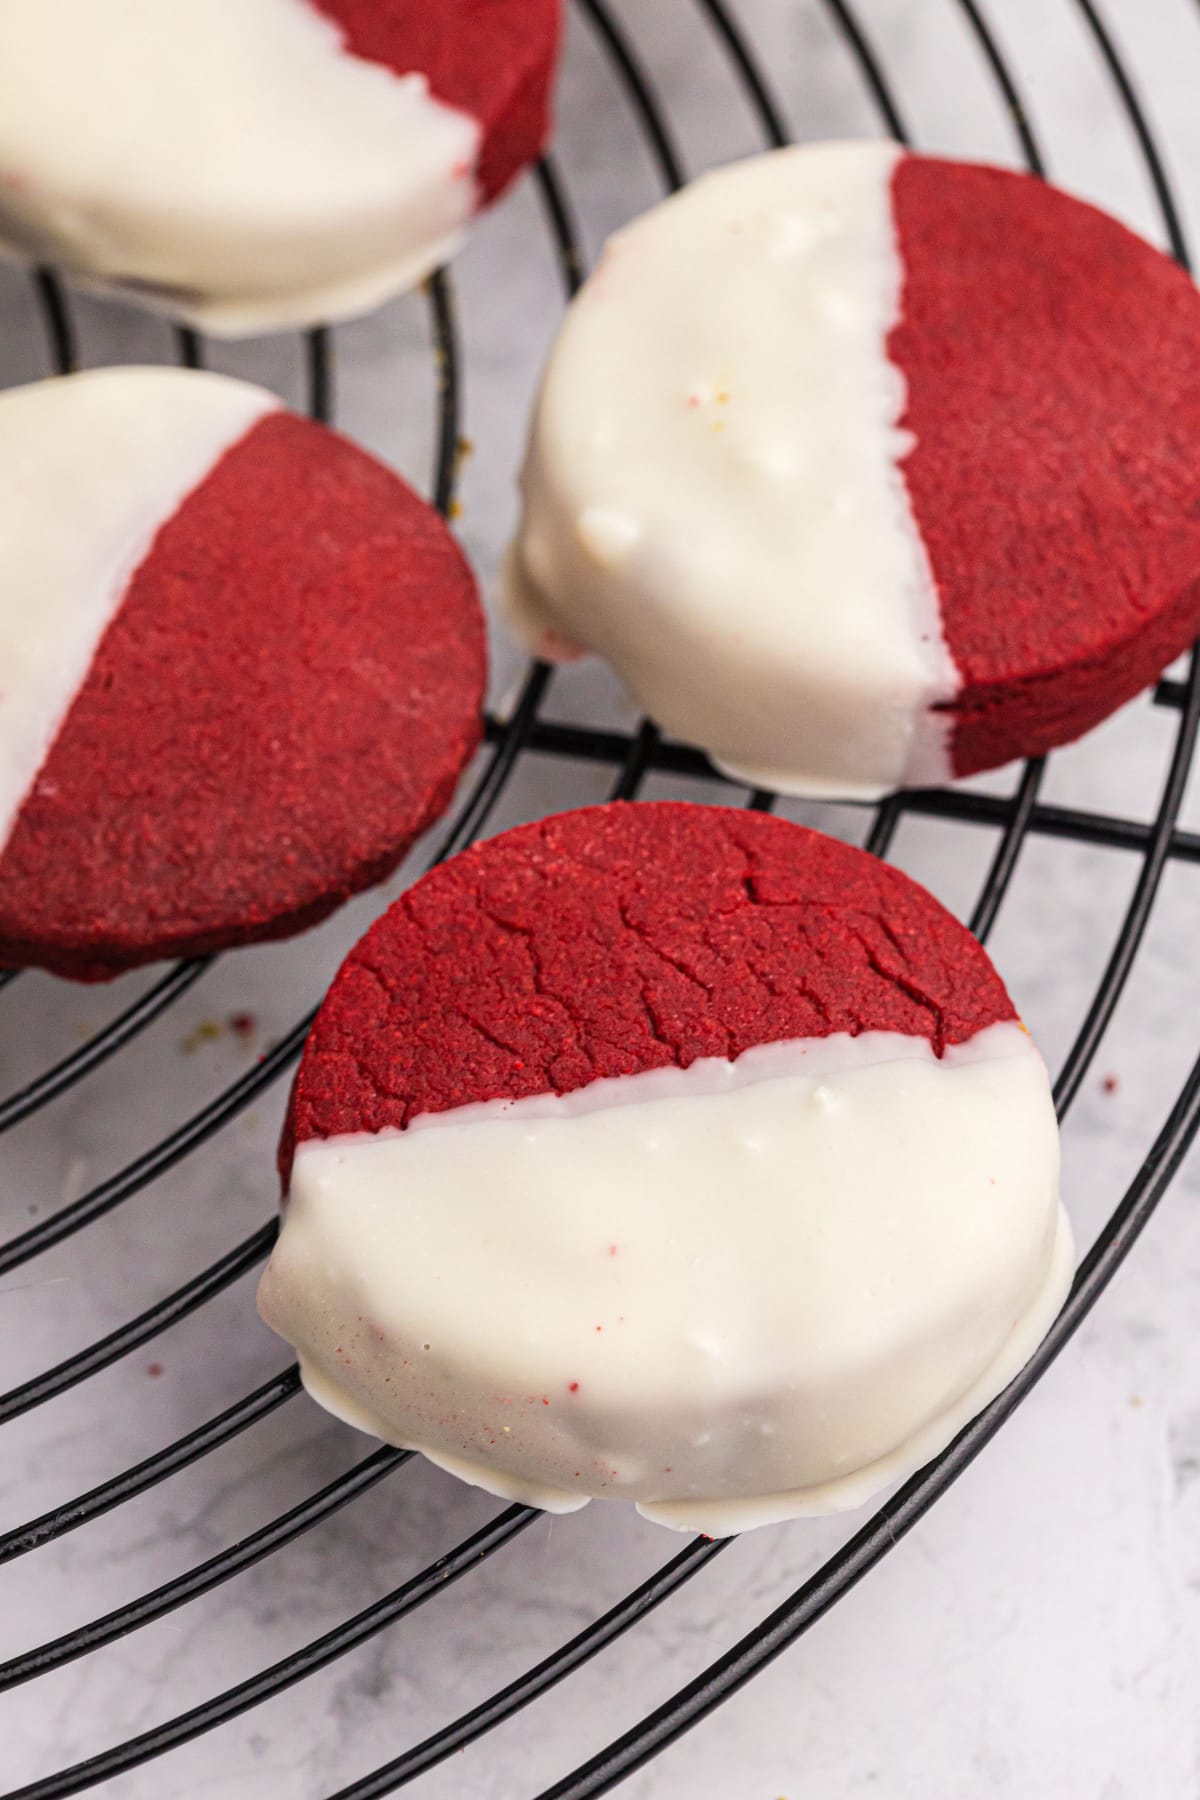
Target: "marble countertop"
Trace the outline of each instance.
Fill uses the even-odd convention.
[[[1193,1155],[1109,1293],[1026,1404],[920,1526],[802,1642],[621,1790],[638,1800],[1186,1800],[1200,1792],[1200,1160]],[[229,1725],[96,1790],[119,1799],[322,1800],[500,1687],[581,1629],[681,1546],[625,1509],[599,1503],[569,1519],[542,1519],[426,1607]],[[417,1460],[279,1554],[156,1623],[0,1699],[0,1775],[21,1784],[149,1728],[296,1650],[419,1570],[493,1516],[495,1504]],[[136,1043],[0,1144],[0,1232],[6,1238],[90,1188],[216,1093],[316,1000],[341,956],[382,903],[373,893],[300,942],[225,957]],[[372,1446],[297,1397],[193,1467],[2,1572],[0,1659],[122,1604],[251,1533],[366,1455]],[[276,1086],[197,1153],[78,1237],[0,1281],[0,1386],[6,1389],[129,1320],[262,1225],[275,1203],[272,1156],[284,1095]],[[761,1531],[738,1541],[628,1637],[494,1734],[415,1783],[422,1800],[526,1800],[640,1719],[784,1599],[859,1522],[839,1519]],[[255,1319],[251,1276],[86,1384],[5,1427],[0,1530],[55,1508],[185,1433],[288,1365],[287,1353]],[[1200,1004],[1200,867],[1172,864],[1127,990],[1066,1124],[1064,1191],[1086,1245],[1135,1173],[1195,1055]],[[528,181],[480,225],[454,271],[465,360],[462,538],[490,587],[514,512],[513,480],[532,383],[562,298],[535,186]],[[1107,957],[1138,868],[1129,853],[1033,836],[1026,843],[991,949],[1053,1067],[1062,1062]],[[1019,78],[1052,175],[1162,241],[1162,223],[1138,151],[1074,0],[983,0]],[[1012,129],[955,0],[861,0],[859,12],[889,71],[904,118],[922,146],[1014,161]],[[426,487],[433,449],[428,307],[414,295],[336,333],[337,421]],[[563,85],[559,152],[590,256],[608,230],[656,195],[656,170],[593,30],[574,13]],[[665,99],[689,172],[758,147],[755,122],[696,0],[615,5]],[[741,0],[737,7],[799,137],[876,132],[879,118],[823,0]],[[1192,238],[1200,240],[1200,16],[1192,0],[1101,0],[1149,105]],[[1146,820],[1157,806],[1176,717],[1142,700],[1049,766],[1046,799]],[[0,1093],[83,1042],[150,983],[148,975],[92,992],[29,976],[0,1006]],[[965,916],[995,845],[988,829],[909,818],[894,854]],[[167,328],[124,308],[78,298],[72,309],[87,363],[168,356]],[[492,827],[604,794],[611,771],[533,759],[504,799]],[[0,269],[0,383],[45,373],[44,349],[25,276]],[[557,676],[548,709],[556,717],[629,721],[628,707],[604,673],[584,664]],[[302,398],[299,344],[284,337],[219,349],[213,363]],[[861,839],[862,811],[796,805],[791,814]],[[511,693],[520,664],[497,642],[493,703]],[[1200,829],[1200,790],[1193,780],[1184,823]],[[980,785],[1007,792],[1012,772]]]

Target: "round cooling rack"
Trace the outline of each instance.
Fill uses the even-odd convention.
[[[1135,1649],[1181,1627],[1168,1593],[1141,1612],[1104,1559],[1109,1524],[1094,1493],[1067,1486],[1104,1438],[1123,1510],[1111,1543],[1156,1530],[1158,1501],[1135,1472],[1154,1398],[1128,1391],[1155,1333],[1122,1298],[1143,1256],[1097,1318],[1098,1367],[1081,1359],[1021,1407],[1118,1271],[1179,1169],[1200,1119],[1196,974],[1200,832],[1189,823],[1187,783],[1200,714],[1200,671],[1194,661],[1079,747],[968,787],[898,795],[873,810],[789,801],[780,810],[893,857],[932,886],[986,939],[1052,1063],[1065,1134],[1065,1188],[1085,1251],[1068,1304],[1030,1366],[946,1451],[866,1520],[803,1522],[727,1543],[672,1539],[616,1507],[553,1521],[462,1487],[404,1451],[374,1448],[299,1399],[297,1372],[253,1315],[252,1283],[275,1238],[272,1153],[289,1072],[331,971],[366,923],[418,870],[519,819],[593,799],[669,795],[772,808],[774,796],[725,784],[702,757],[632,717],[603,670],[521,667],[499,646],[486,743],[449,819],[393,882],[306,938],[80,990],[38,975],[1,976],[0,1367],[2,1371],[0,1690],[2,1800],[84,1793],[364,1800],[403,1788],[466,1800],[578,1800],[608,1792],[760,1800],[807,1795],[1176,1793],[1170,1671],[1159,1675],[1147,1782],[1136,1790],[1091,1779],[1115,1754],[1099,1716],[1054,1724],[1069,1774],[1052,1778],[1022,1724],[936,1725],[903,1782],[871,1768],[875,1708],[901,1703],[910,1655],[924,1708],[951,1710],[1004,1678],[1006,1620],[1033,1668],[1029,1588],[1048,1578],[1035,1553],[1044,1515],[1052,1566],[1076,1540],[1091,1560],[1035,1619],[1059,1621],[1085,1672],[1103,1665],[1105,1625]],[[1184,204],[1171,179],[1200,62],[1200,8],[1074,0],[664,0],[656,8],[585,0],[572,7],[556,148],[429,289],[350,327],[231,348],[66,290],[52,272],[0,271],[0,373],[8,382],[104,360],[174,359],[254,376],[359,436],[427,484],[490,583],[514,513],[512,483],[529,395],[555,317],[609,228],[711,162],[791,139],[872,132],[1025,166],[1110,205],[1187,262]],[[924,1530],[823,1631],[766,1713],[722,1712],[688,1745],[677,1744],[882,1563],[1020,1406],[1021,1417]],[[959,1661],[980,1660],[975,1689],[949,1661],[939,1690],[899,1618],[912,1603],[888,1579],[921,1549],[915,1588],[933,1635],[964,1631]],[[863,1684],[841,1698],[820,1672],[869,1661],[879,1638],[895,1701]],[[969,1582],[936,1562],[942,1524],[960,1547]],[[1200,1469],[1200,1412],[1174,1467]],[[1186,1247],[1165,1247],[1155,1271],[1168,1287]],[[1128,1729],[1117,1694],[1110,1736]]]

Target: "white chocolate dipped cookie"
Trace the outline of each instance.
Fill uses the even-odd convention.
[[[500,0],[486,10],[455,0],[432,7],[413,0],[69,0],[5,0],[0,7],[0,245],[31,258],[59,263],[83,280],[119,290],[218,335],[237,335],[352,316],[417,283],[455,250],[470,217],[543,148],[558,29],[558,0]]]
[[[632,1499],[650,1519],[711,1534],[858,1504],[934,1455],[1024,1365],[1059,1307],[1071,1278],[1071,1234],[1059,1201],[1057,1133],[1045,1069],[982,950],[922,889],[858,851],[768,817],[688,805],[620,805],[564,815],[502,835],[424,877],[368,934],[338,975],[306,1046],[285,1134],[283,1231],[259,1290],[263,1317],[297,1348],[307,1389],[338,1416],[498,1494],[565,1513],[596,1497]]]
[[[289,411],[267,390],[214,373],[162,367],[115,367],[38,382],[0,395],[0,967],[34,966],[88,981],[173,955],[195,955],[300,930],[386,875],[445,806],[478,740],[485,669],[484,623],[472,574],[440,516],[390,470],[335,432]]]

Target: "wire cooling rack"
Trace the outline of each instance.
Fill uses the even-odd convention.
[[[912,1478],[795,1591],[664,1704],[541,1794],[538,1800],[577,1800],[607,1792],[670,1744],[800,1636],[887,1554],[982,1449],[1062,1349],[1120,1265],[1166,1190],[1200,1122],[1200,1060],[1172,1101],[1130,1184],[1084,1258],[1063,1314],[1024,1373],[931,1465]],[[991,932],[1030,834],[1122,852],[1138,871],[1103,968],[1059,1069],[1054,1091],[1061,1116],[1073,1103],[1121,997],[1169,864],[1200,862],[1200,837],[1177,824],[1200,717],[1200,671],[1194,658],[1186,678],[1160,682],[1154,700],[1175,715],[1174,736],[1152,817],[1140,818],[1044,801],[1042,761],[1027,764],[1011,792],[923,791],[893,796],[876,809],[865,842],[874,853],[888,855],[901,820],[918,815],[992,830],[997,842],[969,918],[980,938]],[[212,1730],[316,1672],[428,1603],[501,1551],[537,1516],[524,1506],[509,1506],[418,1572],[291,1655],[99,1754],[11,1791],[4,1800],[46,1800],[95,1788]],[[651,776],[710,783],[718,779],[702,755],[663,739],[650,721],[634,729],[585,726],[546,716],[553,671],[530,665],[513,704],[488,722],[486,755],[432,859],[439,862],[491,827],[517,770],[531,756],[612,770],[610,796],[633,799]],[[31,1682],[161,1619],[269,1558],[400,1470],[409,1453],[381,1447],[276,1518],[139,1597],[0,1663],[0,1691]],[[391,1793],[501,1724],[629,1631],[719,1557],[727,1546],[696,1538],[558,1648],[480,1702],[328,1800],[360,1800]],[[89,1230],[231,1124],[290,1069],[303,1042],[312,1014],[298,1019],[249,1069],[110,1176],[0,1245],[0,1280],[71,1239],[85,1263]],[[258,1426],[299,1391],[293,1366],[120,1474],[0,1536],[0,1562],[40,1553],[119,1507],[135,1531],[138,1500],[169,1478]],[[139,1315],[0,1397],[0,1424],[54,1401],[181,1323],[266,1258],[277,1230],[273,1218]],[[10,1131],[118,1058],[210,970],[209,959],[177,964],[122,1006],[97,1033],[0,1100],[0,1131]],[[665,190],[686,179],[672,124],[625,26],[603,0],[581,0],[577,14],[616,75]],[[1147,116],[1104,18],[1094,0],[1077,0],[1078,14],[1104,69],[1153,189],[1167,243],[1186,267],[1187,253],[1178,211]],[[459,453],[459,347],[451,276],[441,273],[428,288],[436,366],[435,503],[453,512]],[[695,0],[695,30],[710,35],[756,116],[764,144],[788,141],[783,112],[733,5]],[[1001,98],[1023,160],[1037,175],[1045,172],[1037,128],[979,0],[957,0],[963,26]],[[889,134],[907,142],[905,123],[864,20],[846,0],[821,0]],[[553,154],[532,177],[567,296],[584,271],[571,198]],[[32,278],[53,364],[63,372],[77,365],[71,303],[53,272]],[[307,338],[306,373],[311,412],[328,416],[334,375],[331,335],[318,329]],[[173,334],[178,360],[199,367],[210,350],[194,332]],[[772,795],[727,787],[726,798],[770,809]]]

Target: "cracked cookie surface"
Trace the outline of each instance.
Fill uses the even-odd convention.
[[[285,1140],[284,1167],[294,1141],[406,1127],[415,1117],[480,1101],[574,1091],[593,1081],[719,1057],[735,1059],[756,1044],[885,1030],[927,1038],[938,1056],[990,1025],[1016,1018],[1011,1002],[983,950],[952,915],[906,876],[855,848],[766,814],[674,803],[617,803],[554,816],[481,843],[424,877],[377,922],[344,964],[315,1023],[298,1076]]]

